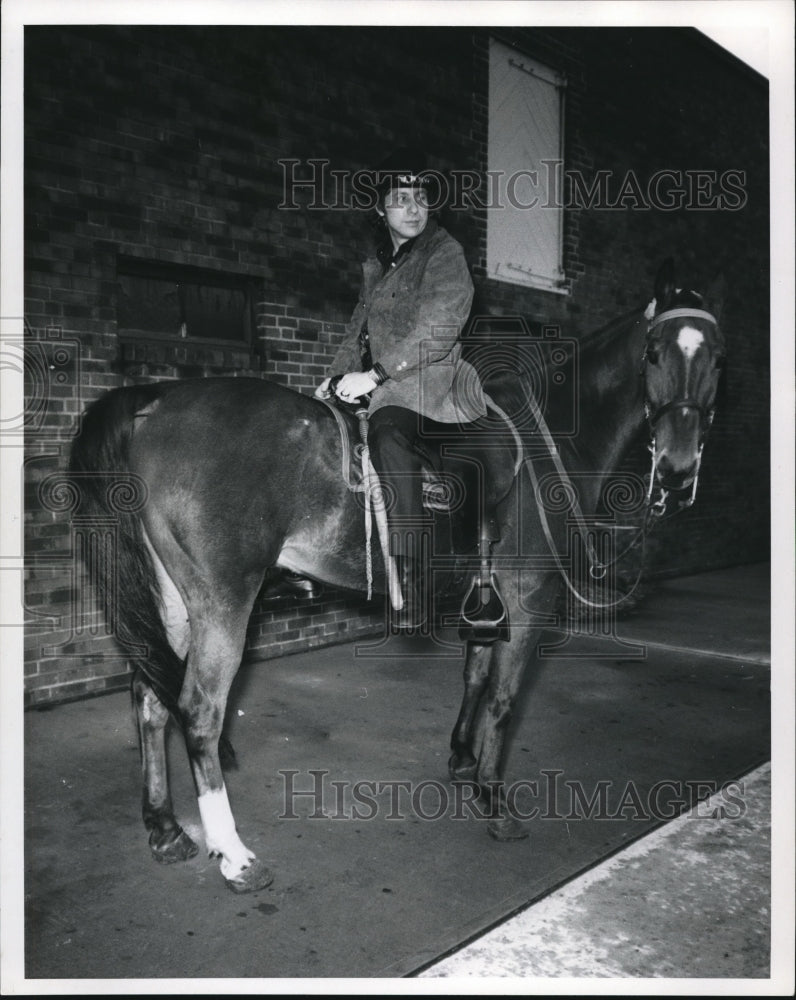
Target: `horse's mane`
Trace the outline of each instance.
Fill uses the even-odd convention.
[[[672,308],[704,308],[704,296],[692,290],[677,287],[663,302],[643,302],[600,327],[590,330],[576,337],[581,368],[611,366],[611,348],[620,351],[628,342],[629,335],[638,322]],[[493,370],[487,365],[484,371],[479,370],[484,360],[476,356],[468,356],[466,338],[462,341],[465,348],[465,357],[473,362],[481,377],[486,391],[506,412],[519,412],[526,406],[528,395],[532,388],[522,374],[509,369]],[[516,335],[516,323],[512,318],[490,317],[493,327],[491,334],[496,345],[500,345],[501,324],[505,323],[506,334]],[[531,329],[532,324],[526,324],[527,330]]]
[[[613,319],[603,326],[587,332],[577,340],[581,354],[588,352],[602,351],[617,340],[626,336],[635,324],[643,315],[646,304],[637,306],[633,309]]]
[[[642,315],[652,318],[648,311],[652,307],[655,315],[672,308],[704,308],[704,299],[702,295],[692,290],[677,288],[665,302],[658,303],[654,298],[650,304],[644,303],[614,319],[604,326],[588,332],[578,339],[581,351],[602,350],[629,331]]]

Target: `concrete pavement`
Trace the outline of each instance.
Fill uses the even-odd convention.
[[[235,741],[242,764],[228,779],[239,826],[252,847],[278,870],[274,886],[249,898],[233,897],[221,885],[216,864],[202,856],[168,870],[151,864],[137,810],[137,749],[124,694],[27,714],[26,891],[29,976],[110,981],[109,992],[144,975],[157,981],[190,976],[191,990],[203,979],[249,983],[268,977],[376,978],[404,993],[421,984],[423,991],[479,992],[495,977],[498,991],[520,976],[511,992],[595,991],[593,975],[606,984],[617,975],[631,992],[651,977],[658,993],[682,979],[696,992],[707,974],[763,991],[769,983],[769,780],[782,792],[782,765],[768,769],[768,568],[758,565],[664,582],[610,637],[547,635],[549,645],[566,642],[565,654],[542,669],[517,730],[508,771],[522,777],[561,768],[590,789],[607,774],[647,789],[659,778],[717,777],[730,801],[699,805],[708,814],[660,823],[618,822],[536,823],[530,840],[513,846],[495,844],[471,823],[429,822],[415,809],[395,822],[382,810],[371,822],[355,823],[335,799],[314,822],[304,807],[290,824],[279,813],[279,777],[294,768],[302,781],[320,767],[345,788],[356,779],[410,780],[443,792],[446,736],[458,705],[461,662],[417,650],[371,648],[367,643],[337,646],[246,667],[234,695]],[[181,823],[201,840],[184,751],[175,745],[171,770]],[[644,645],[647,657],[627,662],[612,659],[615,644]]]

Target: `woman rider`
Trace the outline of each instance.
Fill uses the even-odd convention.
[[[376,256],[364,262],[360,296],[345,337],[329,369],[331,373],[316,390],[316,396],[328,397],[331,376],[343,373],[334,392],[348,404],[370,395],[368,443],[371,460],[385,492],[392,553],[396,558],[404,599],[403,609],[393,622],[402,627],[422,625],[425,614],[422,598],[425,552],[421,470],[424,438],[451,432],[451,425],[468,424],[487,413],[476,371],[460,357],[459,334],[468,316],[474,291],[461,245],[430,216],[429,199],[433,178],[417,151],[398,150],[376,172],[380,234]]]

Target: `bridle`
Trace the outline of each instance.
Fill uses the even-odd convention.
[[[649,398],[646,383],[646,365],[652,363],[650,334],[656,327],[669,320],[677,318],[703,319],[711,322],[718,330],[718,321],[713,314],[695,307],[679,307],[666,310],[654,316],[650,312],[652,302],[645,315],[648,321],[645,347],[639,374],[645,379],[644,407],[650,434],[649,450],[652,454],[652,465],[643,523],[630,543],[612,559],[606,562],[599,559],[589,536],[584,515],[543,415],[531,391],[529,401],[540,431],[562,482],[570,487],[572,498],[572,510],[589,559],[589,575],[595,580],[603,579],[607,571],[640,543],[644,543],[651,528],[667,514],[668,499],[671,494],[681,494],[690,490],[690,496],[679,501],[674,513],[692,506],[695,501],[703,448],[714,414],[714,409],[706,407],[692,397],[677,398],[654,408]],[[700,435],[696,466],[692,483],[682,488],[667,487],[658,480],[657,467],[660,457],[657,452],[655,427],[665,414],[677,408],[695,410],[699,416]],[[558,554],[539,493],[539,483],[531,460],[526,458],[525,463],[531,478],[543,529],[552,553],[567,587],[581,603],[593,608],[606,609],[615,607],[627,599],[639,583],[643,570],[643,560],[636,579],[628,594],[610,602],[595,602],[581,594],[570,580]],[[657,484],[658,496],[653,501],[653,494]]]
[[[645,384],[644,408],[650,435],[649,450],[652,456],[652,465],[646,501],[652,517],[661,517],[667,509],[667,502],[671,494],[682,494],[690,490],[690,496],[678,500],[678,511],[692,506],[696,497],[703,450],[707,435],[714,418],[715,408],[705,406],[693,397],[680,397],[666,402],[654,409],[649,397]],[[691,484],[682,488],[667,486],[657,478],[657,468],[660,457],[657,450],[656,427],[662,417],[673,410],[694,410],[699,416],[699,444],[694,475]],[[651,363],[650,352],[651,348],[650,335],[655,328],[663,323],[675,318],[701,319],[709,322],[718,329],[718,321],[712,313],[695,307],[677,307],[662,312],[649,319],[647,330],[647,338],[640,371],[640,376],[645,377],[647,364]],[[658,498],[653,502],[653,492],[656,484],[659,492]]]

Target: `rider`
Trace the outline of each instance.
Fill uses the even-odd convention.
[[[368,442],[370,456],[386,497],[392,556],[396,557],[405,605],[394,621],[399,626],[412,627],[423,623],[422,582],[425,574],[421,467],[423,437],[451,431],[451,425],[468,424],[487,413],[482,389],[474,369],[462,359],[458,339],[471,307],[473,287],[461,245],[433,219],[430,204],[435,194],[434,175],[428,171],[422,153],[404,148],[391,155],[376,171],[378,232],[376,255],[364,262],[360,297],[344,339],[329,369],[332,375],[343,374],[334,391],[341,400],[349,403],[370,395]],[[319,397],[329,396],[330,374],[315,391]]]

